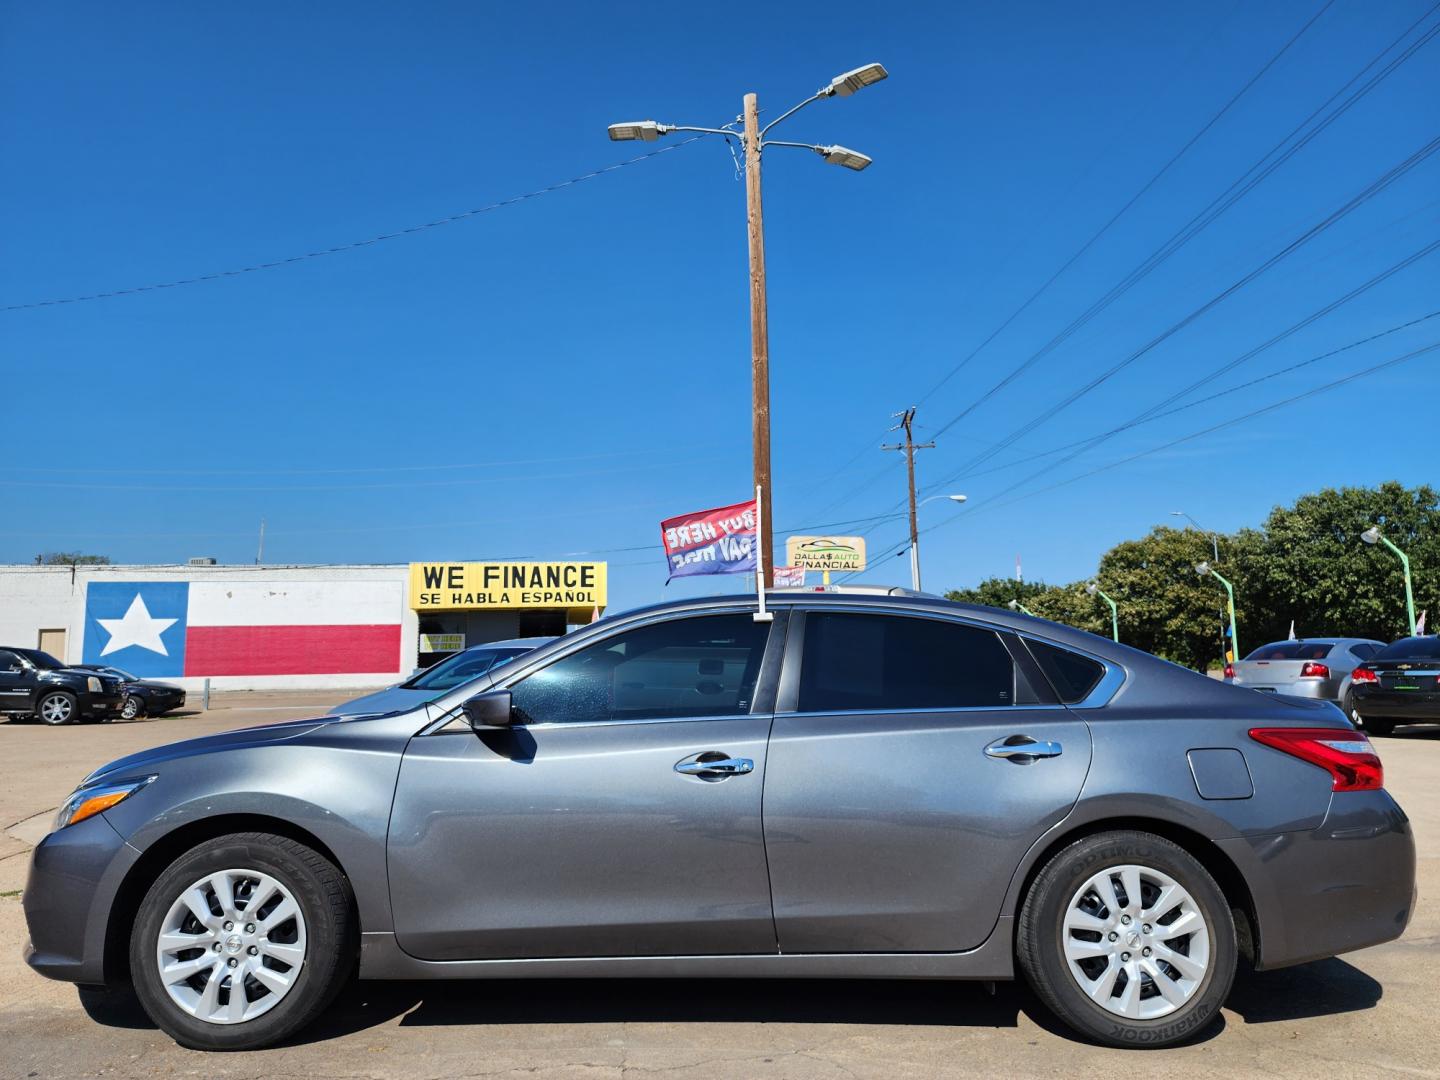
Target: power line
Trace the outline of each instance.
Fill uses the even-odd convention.
[[[1214,127],[1320,18],[1333,5],[1333,0],[1327,0],[1275,54],[1156,172],[1078,249],[1035,291],[994,330],[919,399],[921,405],[937,392],[1005,330],[1054,284],[1064,273],[1080,259],[1207,133]]]
[[[1181,413],[1323,361],[1395,333],[1401,332],[1440,316],[1440,309],[1400,324],[1387,328],[1320,354],[1274,370],[1265,374],[1170,409],[1158,412],[1148,412],[1100,435],[1083,438],[1019,460],[969,474],[969,478],[991,474],[1058,454],[1079,447],[1088,447],[1099,439]]]
[[[1440,137],[1436,137],[1396,165],[1273,255],[1178,321],[1001,440],[994,449],[983,452],[941,483],[948,484],[965,475],[969,470],[994,456],[998,450],[1020,439],[1202,317],[1218,305],[1277,265],[1291,254],[1376,196],[1440,149]]]
[[[12,304],[0,306],[0,313],[101,300],[215,281],[278,268],[355,250],[434,229],[537,198],[602,176],[676,150],[701,139],[705,135],[696,135],[670,145],[516,196],[395,231],[267,262],[180,279],[89,294]]]
[[[1065,341],[1170,257],[1284,164],[1371,91],[1440,32],[1440,22],[1430,28],[1319,123],[1287,149],[1281,149],[1410,34],[1440,7],[1438,2],[1376,55],[1344,84],[1253,164],[1233,183],[1068,325],[938,430],[937,436],[963,419]]]
[[[1229,419],[1035,490],[1001,502],[994,501],[1003,498],[1005,491],[975,507],[921,530],[922,534],[965,520],[976,513],[1000,509],[1183,444],[1299,402],[1440,349],[1440,342],[1435,342]],[[890,558],[904,550],[909,542],[905,540],[886,549],[881,559]],[[852,571],[843,576],[844,581],[866,571]]]
[[[1126,423],[1085,440],[1059,461],[1048,464],[1038,471],[1013,485],[1020,487],[1104,443],[1114,436],[1162,413],[1164,409],[1206,385],[1217,380],[1236,368],[1290,337],[1418,261],[1440,249],[1440,240],[1436,240],[1389,267],[1343,295],[1304,317],[1260,344],[1215,369],[1137,415]],[[1343,348],[1352,348],[1381,334]]]

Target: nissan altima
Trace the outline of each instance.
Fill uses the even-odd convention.
[[[1190,1037],[1214,1021],[1242,959],[1268,970],[1389,941],[1405,931],[1415,898],[1415,852],[1409,820],[1384,788],[1380,759],[1336,706],[1231,687],[1119,644],[1038,619],[894,590],[775,591],[767,619],[737,597],[669,603],[612,617],[532,651],[408,712],[274,724],[170,745],[112,762],[81,781],[34,852],[25,896],[29,964],[43,975],[88,986],[132,987],[156,1024],[184,1046],[217,1050],[266,1047],[313,1020],[352,975],[372,979],[709,976],[1028,980],[1044,1004],[1082,1037],[1117,1046],[1164,1046]]]

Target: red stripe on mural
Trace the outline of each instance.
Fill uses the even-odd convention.
[[[400,625],[277,626],[188,626],[184,670],[186,676],[396,673],[400,667]]]

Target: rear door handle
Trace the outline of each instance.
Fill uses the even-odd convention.
[[[1016,764],[1028,764],[1040,758],[1051,758],[1059,756],[1063,751],[1063,745],[1056,741],[1038,741],[1026,735],[1017,734],[992,743],[985,747],[984,753],[991,758],[1011,761]]]
[[[732,776],[748,774],[754,771],[754,763],[752,759],[730,757],[719,751],[708,751],[692,755],[676,763],[674,767],[676,772],[706,780],[722,780]]]

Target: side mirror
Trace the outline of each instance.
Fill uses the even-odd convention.
[[[508,728],[512,723],[512,697],[510,691],[502,689],[484,692],[465,701],[462,708],[472,728],[478,731],[485,729]]]

